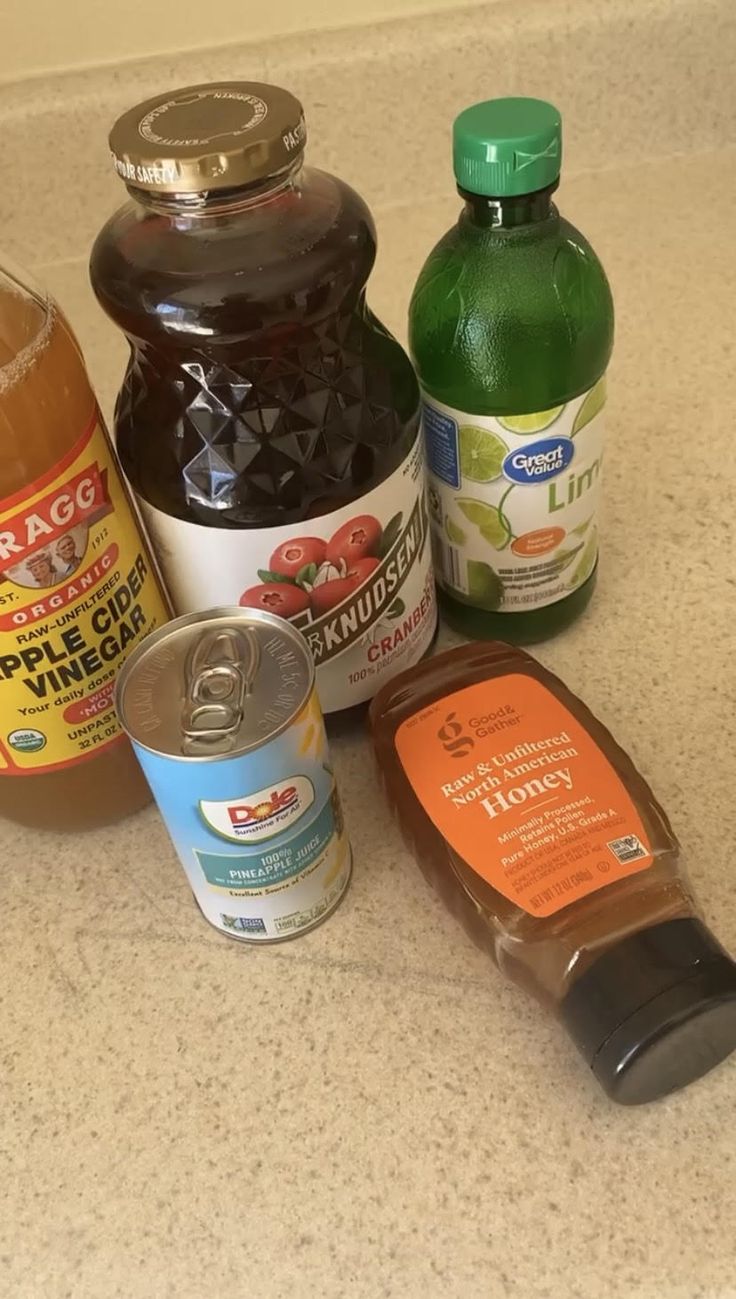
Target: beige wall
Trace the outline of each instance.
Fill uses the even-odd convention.
[[[185,50],[312,29],[342,26],[461,6],[469,0],[203,0],[69,0],[0,0],[0,80],[12,80],[51,70],[111,62],[177,50]]]

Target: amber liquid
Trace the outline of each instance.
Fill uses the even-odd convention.
[[[0,275],[0,501],[18,492],[52,468],[78,440],[93,415],[95,402],[75,337],[57,308]],[[0,773],[0,814],[37,829],[78,830],[109,822],[141,808],[151,800],[150,791],[127,739],[122,736],[82,762],[59,771],[20,776]]]
[[[566,686],[527,654],[497,642],[483,645],[473,644],[441,656],[395,678],[372,702],[371,717],[380,773],[406,839],[424,874],[478,946],[488,951],[502,970],[545,1004],[560,1003],[574,980],[609,946],[639,930],[663,921],[698,914],[678,863],[679,847],[665,814],[649,788],[612,736]],[[401,723],[431,703],[465,687],[510,672],[525,672],[550,689],[582,724],[613,766],[639,811],[655,861],[649,868],[604,887],[544,918],[532,916],[495,890],[444,839],[418,800],[399,760],[393,737]]]
[[[125,206],[102,230],[91,255],[91,281],[102,307],[129,337],[131,356],[116,411],[116,442],[123,466],[136,492],[152,505],[175,517],[217,528],[275,527],[324,514],[352,501],[379,485],[406,458],[418,433],[419,389],[408,357],[366,307],[365,285],[376,255],[375,229],[368,209],[354,190],[334,177],[314,169],[297,169],[285,179],[209,199],[198,207],[151,197]]]

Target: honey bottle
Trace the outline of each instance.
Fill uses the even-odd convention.
[[[613,1099],[627,1105],[653,1100],[689,1083],[721,1061],[736,1047],[736,965],[702,922],[679,860],[679,846],[667,817],[633,763],[599,721],[562,682],[524,651],[493,642],[459,647],[394,678],[372,702],[371,715],[377,758],[388,794],[423,872],[478,945],[488,951],[502,971],[559,1016],[600,1084]]]

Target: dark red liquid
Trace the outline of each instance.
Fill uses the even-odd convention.
[[[365,287],[376,253],[375,229],[367,207],[351,188],[325,172],[301,170],[275,188],[232,192],[194,210],[161,198],[127,204],[105,227],[93,247],[91,279],[101,305],[130,338],[131,356],[116,410],[116,442],[128,477],[139,494],[160,510],[195,523],[230,528],[279,526],[337,509],[376,487],[402,462],[417,437],[419,393],[408,357],[365,306]]]

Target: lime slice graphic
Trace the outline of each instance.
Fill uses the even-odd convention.
[[[490,545],[499,550],[505,548],[511,537],[510,531],[498,508],[485,502],[470,498],[461,498],[456,500],[456,504],[469,521],[479,527],[484,538]]]
[[[592,520],[593,516],[591,515],[584,521],[571,530],[574,535],[583,537],[586,532]]]
[[[597,538],[597,529],[594,527],[587,541],[577,564],[572,573],[569,584],[570,589],[575,589],[583,584],[591,574],[595,566],[598,551]]]
[[[498,416],[498,421],[505,428],[519,435],[535,434],[549,427],[558,417],[564,409],[564,404],[543,411],[515,416]]]
[[[504,458],[508,451],[508,446],[494,432],[473,426],[462,426],[458,434],[461,472],[463,477],[475,482],[488,482],[500,477]]]
[[[576,558],[580,559],[583,547],[581,542],[577,546],[563,551],[559,551],[555,553],[556,573],[558,575],[568,568]]]
[[[469,598],[475,605],[488,610],[498,609],[503,596],[503,588],[501,580],[495,571],[487,564],[481,561],[469,560],[467,564],[467,570]]]
[[[573,437],[599,413],[605,403],[606,397],[606,381],[604,375],[590,391],[584,400],[575,418],[572,430]]]
[[[462,545],[466,544],[467,538],[463,530],[452,518],[448,516],[445,521],[445,531],[450,542],[456,545]]]
[[[501,517],[498,514],[493,523],[488,526],[483,526],[480,530],[484,540],[497,550],[501,550],[505,548],[510,539],[510,534]]]

